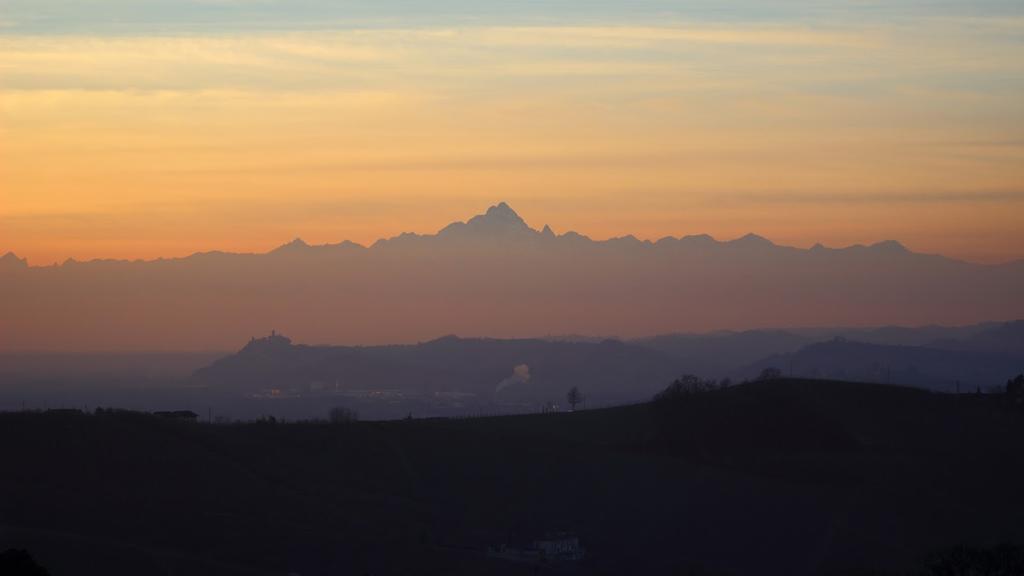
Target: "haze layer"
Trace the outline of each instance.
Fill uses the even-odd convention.
[[[61,266],[31,267],[11,253],[0,259],[0,349],[231,349],[275,327],[300,342],[357,344],[414,342],[452,333],[464,336],[515,337],[572,334],[638,336],[672,331],[807,325],[954,324],[1024,317],[1024,263],[981,265],[912,252],[893,241],[835,249],[817,245],[808,250],[782,246],[752,234],[724,243],[705,235],[642,241],[632,236],[597,242],[576,233],[532,228],[504,202],[467,221],[450,224],[434,235],[403,234],[366,247],[351,243],[312,246],[299,239],[265,254],[204,253],[173,260],[68,262]]]

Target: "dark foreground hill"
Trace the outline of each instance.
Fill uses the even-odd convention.
[[[504,574],[902,574],[917,568],[929,553],[950,546],[1024,542],[1024,456],[1024,415],[997,396],[951,396],[898,387],[818,381],[779,380],[684,396],[662,403],[571,413],[464,420],[419,420],[384,422],[209,425],[184,423],[140,414],[14,413],[0,414],[0,451],[5,457],[0,476],[0,548],[26,548],[54,574]],[[488,556],[487,547],[518,546],[555,531],[577,535],[587,551],[583,561],[540,565]]]

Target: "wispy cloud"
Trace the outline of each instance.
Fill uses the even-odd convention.
[[[666,9],[664,17],[608,18],[599,5],[591,19],[565,12],[551,18],[375,19],[374,7],[362,2],[361,25],[348,24],[308,2],[192,2],[189,23],[177,22],[177,3],[154,1],[115,34],[60,23],[83,10],[81,2],[0,0],[18,24],[0,36],[0,212],[23,235],[52,233],[46,214],[93,214],[77,220],[76,238],[112,231],[111,220],[162,221],[170,231],[204,221],[208,232],[250,218],[272,225],[282,198],[298,206],[289,225],[316,220],[326,236],[338,223],[312,208],[338,202],[347,207],[379,203],[405,206],[408,214],[432,210],[438,197],[478,205],[500,197],[541,200],[547,196],[600,207],[605,216],[630,212],[652,237],[678,231],[666,218],[683,213],[709,230],[761,217],[806,224],[838,211],[856,218],[925,218],[967,228],[970,219],[1008,232],[1019,229],[1024,135],[1024,19],[920,11],[882,19],[890,8],[879,3],[852,18],[825,18],[796,2],[782,2],[776,14],[748,2],[744,11],[717,10],[711,1],[697,17]],[[366,226],[357,239],[372,240],[382,230],[425,229],[360,214]],[[265,26],[225,24],[238,9]],[[117,0],[117,14],[128,14],[139,0]],[[270,16],[291,9],[297,14],[278,27]],[[442,8],[472,13],[472,5],[447,2]],[[495,11],[520,10],[511,3],[489,4]],[[217,206],[241,207],[233,218]],[[254,223],[246,241],[261,237]],[[175,206],[194,206],[186,218]]]
[[[939,19],[943,27],[921,31],[908,27],[828,27],[803,25],[678,23],[670,26],[492,26],[170,36],[0,36],[0,67],[4,90],[277,90],[400,89],[452,91],[483,88],[472,81],[550,78],[563,87],[569,79],[646,78],[663,80],[652,91],[732,88],[736,92],[760,90],[783,84],[788,89],[814,92],[873,88],[890,90],[899,84],[965,86],[961,75],[972,74],[972,84],[992,83],[1019,69],[1024,50],[1020,44],[990,36],[984,27],[971,36]],[[631,87],[605,84],[599,90],[610,95]]]
[[[944,190],[933,190],[909,191],[906,190],[841,192],[825,191],[776,192],[718,193],[708,196],[709,201],[717,203],[753,204],[854,205],[890,205],[901,204],[918,205],[953,204],[963,205],[1020,203],[1024,201],[1024,190],[980,190],[976,189]]]

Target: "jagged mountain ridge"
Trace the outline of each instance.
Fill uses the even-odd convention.
[[[0,332],[0,349],[223,349],[251,335],[276,326],[303,341],[345,344],[415,342],[447,334],[517,338],[559,333],[604,334],[631,337],[670,332],[777,326],[962,324],[1024,316],[1024,264],[982,265],[911,252],[892,242],[838,249],[781,247],[754,234],[723,242],[704,235],[646,241],[630,236],[597,241],[571,231],[557,236],[550,227],[534,230],[504,202],[464,222],[454,223],[431,235],[403,234],[366,247],[348,242],[313,247],[298,239],[265,254],[200,253],[184,258],[147,261],[69,261],[60,266],[30,267],[12,255],[0,260],[0,319],[8,329]]]
[[[496,239],[506,241],[511,239],[528,240],[561,241],[565,243],[616,246],[663,247],[675,244],[708,247],[727,247],[731,246],[814,253],[843,252],[865,252],[912,253],[896,240],[885,240],[869,245],[858,244],[839,248],[826,247],[819,243],[806,250],[777,244],[753,232],[732,240],[720,241],[707,234],[698,234],[675,237],[668,236],[655,240],[641,240],[632,235],[597,241],[575,231],[556,234],[548,224],[540,230],[533,229],[504,201],[465,221],[452,222],[434,234],[403,233],[393,237],[381,239],[368,246],[347,240],[332,244],[310,245],[301,238],[296,238],[265,253],[242,253],[218,251],[199,252],[183,258],[160,258],[153,260],[134,260],[100,259],[81,262],[69,257],[61,266],[88,264],[98,265],[118,263],[132,264],[169,262],[207,257],[278,255],[337,251],[381,249],[414,241],[471,239],[476,240]],[[1,265],[22,268],[28,267],[28,260],[19,258],[14,252],[9,252],[0,258]]]

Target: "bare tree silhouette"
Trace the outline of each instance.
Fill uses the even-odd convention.
[[[573,386],[569,391],[566,398],[571,408],[571,410],[575,411],[577,405],[583,401],[583,396],[577,387]]]
[[[335,424],[345,424],[357,421],[358,419],[358,414],[355,410],[345,407],[337,406],[330,409],[328,418],[330,423]]]

